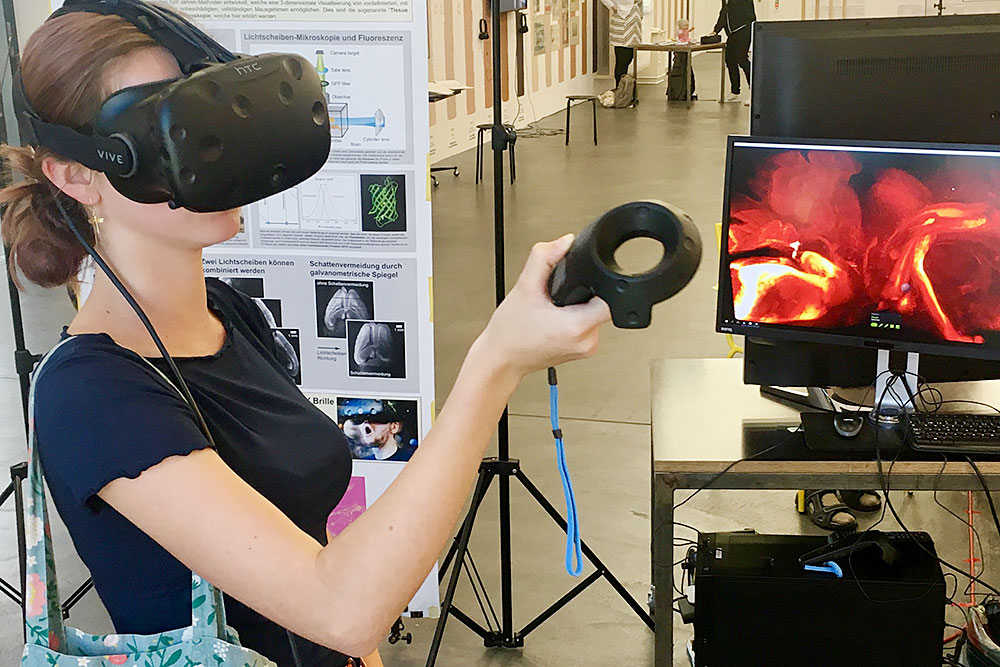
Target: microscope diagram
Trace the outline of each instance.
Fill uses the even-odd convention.
[[[379,136],[386,127],[386,118],[382,109],[378,107],[372,116],[363,116],[351,117],[349,113],[349,106],[347,102],[332,102],[328,90],[330,83],[327,79],[327,74],[330,70],[325,66],[324,57],[326,53],[322,50],[316,50],[316,69],[321,81],[326,98],[331,128],[331,133],[334,138],[343,138],[351,127],[373,127],[375,136]]]

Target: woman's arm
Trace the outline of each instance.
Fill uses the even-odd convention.
[[[553,265],[566,253],[570,237],[535,247],[520,279],[472,347],[433,429],[392,486],[360,517],[325,548],[300,531],[280,511],[232,472],[211,449],[167,459],[134,479],[118,479],[105,486],[100,496],[187,566],[274,621],[311,640],[351,655],[365,655],[376,647],[429,572],[453,530],[499,416],[520,379],[529,372],[594,353],[599,326],[611,319],[606,304],[596,299],[585,305],[555,308],[545,286]]]
[[[726,26],[726,15],[728,8],[728,4],[726,0],[723,0],[721,9],[716,23],[713,29],[713,34],[719,34]]]

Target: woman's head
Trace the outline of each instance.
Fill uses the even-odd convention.
[[[3,147],[3,155],[25,179],[0,192],[0,203],[6,204],[2,229],[4,242],[11,247],[11,271],[16,267],[31,281],[46,287],[73,282],[85,253],[64,221],[54,199],[57,195],[76,226],[92,244],[98,243],[114,264],[114,254],[141,252],[141,246],[201,248],[231,237],[238,230],[238,212],[197,214],[184,210],[171,211],[166,204],[137,204],[118,193],[103,174],[62,158],[48,149]],[[179,68],[170,53],[123,18],[78,11],[47,20],[28,40],[20,64],[25,95],[43,120],[87,131],[106,97],[122,88],[180,76]],[[98,235],[96,222],[103,219]]]

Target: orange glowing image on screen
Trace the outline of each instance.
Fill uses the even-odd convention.
[[[864,165],[848,151],[784,150],[760,162],[743,191],[731,197],[728,250],[735,319],[747,322],[794,325],[833,329],[865,325],[872,312],[898,312],[908,329],[921,331],[946,341],[983,344],[983,332],[1000,331],[1000,169],[987,172],[944,167],[920,178],[899,168],[887,168],[857,182]]]

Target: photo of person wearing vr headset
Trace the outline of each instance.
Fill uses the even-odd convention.
[[[26,41],[18,75],[33,136],[24,147],[4,146],[1,154],[19,179],[1,192],[3,241],[10,246],[12,276],[45,287],[71,286],[91,248],[99,267],[89,297],[34,377],[34,446],[52,497],[118,633],[153,634],[192,625],[192,572],[224,590],[227,619],[245,645],[282,666],[339,667],[376,650],[449,541],[495,426],[512,393],[526,374],[595,353],[599,327],[611,319],[601,300],[558,309],[545,287],[551,271],[570,246],[571,237],[536,245],[512,290],[473,344],[435,424],[391,487],[345,531],[328,543],[324,527],[352,477],[351,451],[343,431],[302,395],[289,376],[264,315],[249,297],[203,274],[202,249],[230,239],[240,228],[240,207],[302,182],[325,162],[329,148],[329,115],[311,111],[323,92],[309,63],[287,54],[236,57],[176,13],[135,0],[69,0]],[[417,519],[412,510],[414,497],[424,499]],[[371,553],[380,553],[380,568],[370,568]]]
[[[417,448],[417,408],[416,401],[346,398],[342,398],[337,401],[338,422],[347,438],[354,459],[381,461],[410,461]]]

